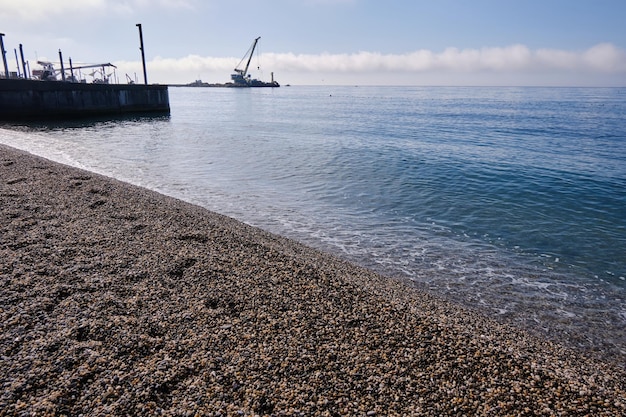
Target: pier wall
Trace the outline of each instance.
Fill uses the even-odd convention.
[[[123,84],[94,84],[74,83],[58,81],[43,81],[19,79],[0,79],[0,120],[7,120],[41,118],[50,118],[85,117],[109,114],[143,113],[160,112],[166,113],[170,111],[168,89],[167,85]]]

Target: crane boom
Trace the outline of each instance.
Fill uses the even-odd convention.
[[[244,73],[245,74],[247,73],[251,60],[254,53],[254,50],[260,38],[261,37],[257,37],[254,41],[253,45],[252,46],[250,54],[245,68]]]
[[[102,64],[97,64],[78,66],[74,66],[71,68],[76,69],[97,68],[100,67],[112,67],[117,68],[116,66],[110,63],[106,63]]]
[[[240,62],[237,66],[234,71],[240,74],[244,79],[247,74],[252,57],[257,44],[260,38],[261,37],[257,37],[254,41],[252,45],[246,53]],[[246,65],[244,69],[239,69],[239,67],[246,57],[248,57],[248,59]]]

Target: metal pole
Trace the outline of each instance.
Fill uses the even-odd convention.
[[[3,38],[5,35],[4,33],[0,33],[0,45],[3,61],[5,73],[5,78],[10,78],[6,57],[6,51],[4,47]]]
[[[62,53],[60,49],[59,50],[59,55],[61,70],[62,81],[64,81],[66,80],[65,77],[64,67]]]
[[[23,51],[23,45],[21,44],[19,44],[20,53],[22,64],[24,77],[25,79],[28,78],[27,75],[28,74],[26,68]]]
[[[72,60],[70,56],[69,61],[70,68],[71,80],[73,82],[75,82],[75,79],[73,71]]]
[[[17,72],[18,78],[21,78],[19,62],[17,53],[17,49],[14,48],[15,58],[16,62]]]
[[[147,76],[145,58],[144,48],[142,30],[142,25],[140,24],[136,24],[136,25],[139,29],[140,43],[140,47],[142,58],[144,81],[145,84],[148,84],[147,80]]]

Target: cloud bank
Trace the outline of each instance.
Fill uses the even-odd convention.
[[[459,80],[462,76],[484,75],[498,76],[511,80],[549,75],[548,79],[557,79],[563,75],[566,80],[576,76],[580,84],[585,84],[585,79],[592,80],[587,84],[595,85],[608,76],[611,80],[622,79],[622,85],[626,85],[626,52],[609,43],[602,43],[583,51],[576,52],[552,49],[542,49],[532,50],[523,45],[474,49],[448,48],[438,53],[428,50],[420,50],[404,54],[383,54],[375,52],[362,52],[351,54],[317,54],[267,53],[260,56],[258,61],[262,64],[261,70],[295,77],[301,82],[316,84],[318,80],[338,75],[337,79],[348,79],[346,75],[362,79],[368,76],[385,85],[387,78],[392,85],[394,80],[406,80],[409,75],[445,74]],[[169,83],[191,82],[201,76],[219,76],[218,82],[227,81],[230,73],[238,62],[239,58],[207,57],[191,55],[179,59],[157,58],[149,62],[149,70],[158,75],[160,82]],[[139,62],[119,62],[118,66],[139,71]],[[256,57],[253,65],[256,71]]]

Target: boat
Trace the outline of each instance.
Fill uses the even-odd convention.
[[[111,74],[107,74],[106,68],[115,66],[109,63],[78,66],[73,66],[70,58],[69,66],[65,66],[61,52],[59,50],[60,70],[55,69],[53,62],[37,61],[42,69],[33,71],[30,75],[23,57],[22,45],[20,44],[23,73],[19,74],[19,62],[17,73],[9,73],[3,41],[0,33],[0,44],[4,67],[4,72],[0,77],[0,121],[12,121],[30,119],[66,119],[107,115],[121,115],[141,113],[148,114],[158,113],[162,114],[170,112],[168,85],[148,84],[143,56],[143,38],[141,42],[142,58],[144,62],[144,84],[137,84],[127,76],[128,84],[111,83]],[[91,83],[87,83],[86,79],[79,80],[73,70],[93,68]],[[138,24],[141,37],[141,26]],[[65,68],[70,69],[69,75]]]
[[[272,71],[271,76],[271,82],[265,82],[257,79],[253,79],[248,72],[251,60],[260,37],[257,37],[253,42],[247,53],[244,56],[234,70],[236,72],[230,75],[232,82],[225,85],[227,86],[232,87],[280,87],[280,84],[274,80],[274,75]],[[245,67],[240,68],[244,61],[246,61]]]

